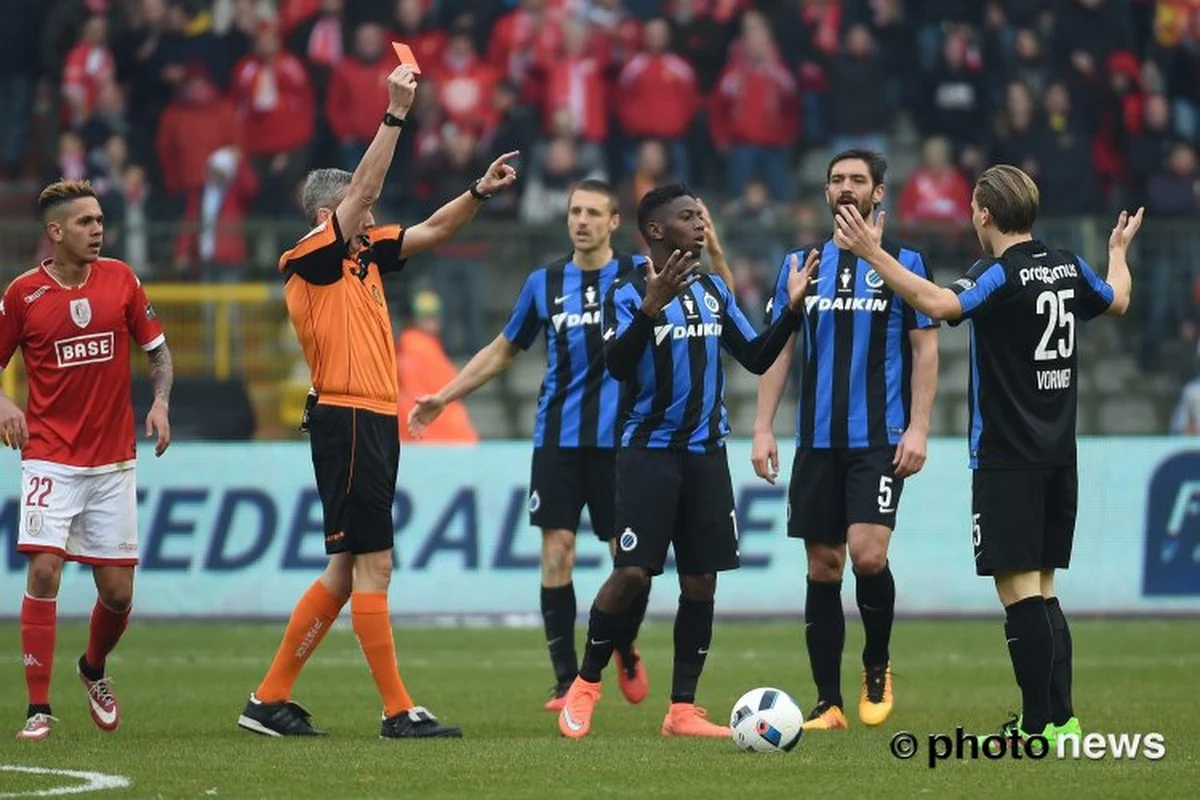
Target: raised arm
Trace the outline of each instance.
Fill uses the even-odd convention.
[[[705,226],[705,248],[710,257],[714,273],[724,282],[731,292],[736,292],[735,280],[731,269],[728,264],[722,245],[710,213],[702,200],[697,198],[700,214]]]
[[[406,230],[400,254],[401,258],[407,258],[417,253],[431,249],[452,238],[472,220],[484,202],[493,195],[511,187],[517,178],[517,170],[507,162],[520,154],[516,150],[499,156],[489,167],[486,173],[467,190],[435,211],[430,217]]]
[[[801,319],[800,314],[790,306],[764,331],[749,339],[748,334],[753,334],[753,330],[733,299],[726,310],[727,323],[722,329],[722,341],[726,348],[742,366],[754,374],[762,375],[774,364],[786,344],[792,341]]]
[[[624,381],[634,376],[640,359],[650,341],[658,311],[650,312],[637,302],[636,291],[630,284],[617,284],[610,290],[604,309],[605,326],[604,339],[604,351],[606,368],[617,381]]]
[[[1128,248],[1141,225],[1144,212],[1144,206],[1131,216],[1124,211],[1121,212],[1109,240],[1109,260],[1106,281],[1112,289],[1113,298],[1106,313],[1117,316],[1123,316],[1129,307],[1132,289],[1132,280],[1126,257]]]
[[[395,148],[401,130],[400,126],[381,123],[353,175],[345,196],[335,211],[339,229],[350,237],[360,230],[363,221],[380,196],[385,178],[393,160]],[[395,68],[386,79],[389,99],[387,113],[402,122],[406,117],[414,97],[416,86],[415,78],[410,66],[402,65]]]
[[[962,318],[963,314],[958,295],[950,289],[943,288],[907,269],[880,245],[885,215],[881,211],[874,222],[866,222],[854,205],[844,205],[839,207],[835,220],[834,242],[840,248],[849,250],[870,264],[887,285],[911,307],[933,319],[955,321]]]
[[[798,254],[791,254],[785,265],[786,306],[777,313],[771,325],[757,336],[737,305],[732,293],[727,293],[725,309],[726,323],[722,329],[722,341],[727,350],[749,371],[761,375],[773,365],[785,345],[794,341],[793,336],[801,321],[800,311],[812,274],[820,260],[819,251],[814,249],[809,253],[804,266],[800,268]]]
[[[646,262],[646,287],[644,295],[640,295],[633,284],[623,281],[614,284],[610,289],[603,308],[605,353],[606,365],[611,375],[620,382],[636,375],[637,365],[650,341],[655,322],[662,311],[682,289],[691,284],[697,277],[698,262],[689,260],[689,255],[678,250],[673,252],[661,269],[657,269],[651,260]]]

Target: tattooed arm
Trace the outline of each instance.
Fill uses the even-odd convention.
[[[164,343],[148,353],[150,364],[149,376],[153,391],[153,402],[146,419],[146,437],[157,436],[155,452],[156,457],[162,455],[170,445],[171,436],[168,415],[170,395],[173,382],[173,360],[168,346]]]

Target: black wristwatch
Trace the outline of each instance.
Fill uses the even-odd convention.
[[[478,179],[470,186],[469,191],[473,198],[481,202],[485,202],[493,196],[489,194],[484,194],[479,191],[478,186],[482,179]]]
[[[389,112],[385,112],[382,122],[385,126],[403,128],[405,124],[405,120],[392,114]]]

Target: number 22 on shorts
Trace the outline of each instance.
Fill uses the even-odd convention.
[[[48,499],[53,487],[53,478],[46,476],[35,476],[30,479],[30,488],[25,498],[25,506],[48,508],[49,504]]]

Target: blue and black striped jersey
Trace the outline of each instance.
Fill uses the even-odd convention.
[[[750,371],[761,374],[771,365],[799,322],[799,315],[791,312],[781,314],[775,324],[758,336],[739,308],[724,282],[706,274],[678,295],[653,320],[641,310],[646,288],[646,273],[637,270],[614,284],[604,305],[604,334],[609,371],[623,382],[621,447],[683,449],[693,452],[712,452],[720,449],[730,431],[724,401],[724,369],[720,351],[722,346]]]
[[[821,257],[806,298],[803,327],[804,338],[796,440],[797,448],[858,448],[896,446],[908,425],[911,405],[911,349],[908,332],[937,325],[896,296],[866,261],[858,259],[852,252],[838,249],[831,239],[819,244]],[[927,279],[931,277],[920,253],[884,239],[884,247],[907,269]],[[786,303],[786,280],[789,255],[784,258],[767,311],[768,322],[778,316],[781,303]],[[802,264],[813,246],[795,251]]]
[[[529,275],[502,334],[520,349],[528,349],[544,330],[546,338],[547,370],[540,390],[534,433],[535,447],[615,447],[619,387],[605,367],[601,326],[601,306],[609,289],[617,278],[641,266],[646,259],[639,255],[621,255],[598,270],[582,270],[568,257],[536,270]]]

